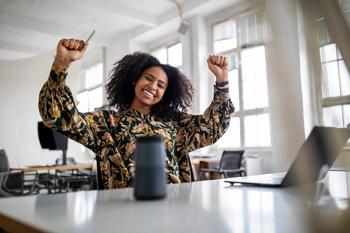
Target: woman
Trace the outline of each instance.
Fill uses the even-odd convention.
[[[107,87],[107,96],[112,106],[116,106],[118,110],[97,110],[93,112],[85,113],[78,112],[69,88],[65,85],[66,71],[71,63],[83,57],[88,45],[79,40],[69,39],[61,39],[58,44],[55,58],[48,81],[44,84],[39,97],[39,110],[45,125],[78,142],[95,152],[98,167],[99,187],[107,189],[129,187],[133,185],[134,167],[135,135],[162,135],[165,141],[168,183],[176,183],[193,181],[188,153],[199,148],[215,143],[228,128],[230,117],[234,110],[228,91],[228,62],[226,58],[221,56],[209,56],[207,61],[209,69],[215,74],[216,83],[213,101],[203,115],[191,115],[186,112],[190,106],[193,90],[189,81],[178,69],[168,65],[162,64],[153,56],[142,53],[136,53],[126,56],[116,63],[111,73]]]

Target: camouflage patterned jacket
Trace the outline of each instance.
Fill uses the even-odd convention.
[[[96,155],[96,159],[98,164],[100,181],[104,189],[121,188],[133,186],[135,138],[136,135],[162,135],[166,145],[166,153],[165,157],[167,165],[168,183],[193,182],[190,170],[189,152],[214,143],[222,136],[229,126],[230,116],[235,110],[230,99],[228,89],[220,89],[215,88],[214,97],[210,105],[202,115],[191,115],[183,112],[179,120],[164,121],[154,116],[143,114],[133,109],[123,111],[109,110],[98,110],[87,113],[80,113],[77,109],[71,91],[64,83],[68,72],[57,71],[53,66],[49,78],[42,88],[39,97],[39,110],[45,125],[91,149]]]

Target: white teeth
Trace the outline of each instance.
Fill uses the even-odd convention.
[[[154,95],[146,90],[144,90],[144,93],[148,96],[152,98],[154,98]]]

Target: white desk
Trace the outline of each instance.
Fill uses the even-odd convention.
[[[176,185],[168,185],[167,195],[165,199],[154,201],[136,201],[133,197],[133,189],[94,191],[89,191],[52,195],[43,195],[24,197],[0,199],[0,227],[20,232],[125,232],[129,233],[136,232],[220,232],[264,232],[268,233],[309,232],[309,221],[307,217],[307,202],[304,195],[300,195],[301,191],[297,188],[273,189],[275,188],[233,187],[220,180],[212,180]]]

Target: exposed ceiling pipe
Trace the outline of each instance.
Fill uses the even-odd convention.
[[[183,12],[181,4],[176,0],[168,0],[172,2],[176,5],[178,15],[179,15],[181,21],[180,25],[178,29],[178,33],[182,34],[186,34],[186,33],[189,28],[189,24],[187,20],[185,20],[183,16]]]

